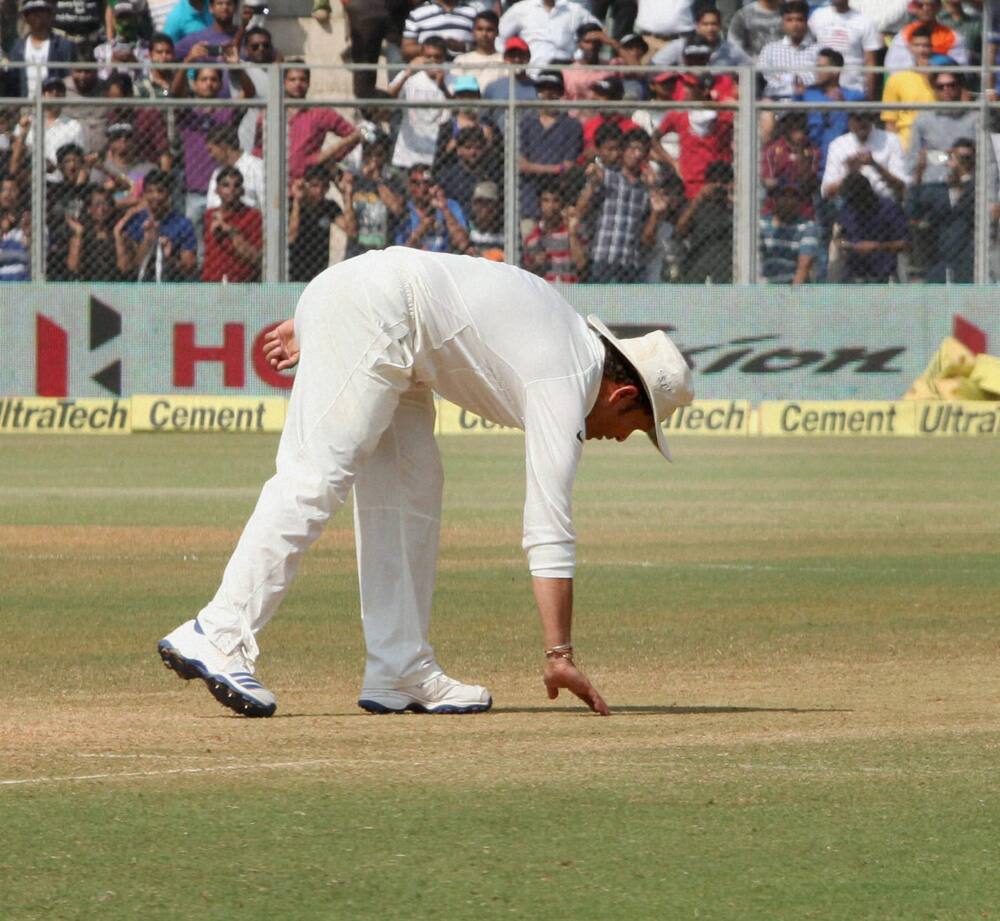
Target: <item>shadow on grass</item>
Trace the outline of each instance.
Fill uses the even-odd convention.
[[[611,707],[612,715],[680,715],[770,713],[786,714],[851,713],[853,708],[818,708],[682,705],[620,705]],[[466,718],[481,717],[491,715],[526,714],[589,714],[589,709],[583,706],[557,705],[548,706],[494,707],[488,714],[467,714]],[[317,713],[293,712],[277,713],[270,719],[321,718],[335,718],[356,717],[377,719],[380,715],[359,711]],[[396,716],[421,717],[429,714],[405,713],[401,714],[385,714],[380,716]],[[225,719],[232,714],[218,714]]]
[[[725,706],[669,705],[616,705],[611,704],[612,714],[633,715],[673,715],[718,714],[773,713],[798,714],[854,712],[847,708],[809,708],[775,707]],[[492,713],[516,713],[589,712],[587,707],[539,706],[537,707],[494,707]]]

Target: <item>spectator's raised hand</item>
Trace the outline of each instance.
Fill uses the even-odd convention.
[[[31,128],[32,122],[32,114],[24,114],[19,118],[18,125],[22,134],[26,133]]]
[[[169,259],[173,254],[173,244],[169,237],[162,235],[159,238],[159,244],[164,258]]]
[[[222,47],[222,61],[228,64],[239,64],[240,60],[239,49],[235,43],[230,43]]]
[[[604,169],[595,159],[587,167],[585,171],[585,175],[588,181],[597,186],[603,184],[604,178]]]
[[[117,236],[124,232],[124,228],[134,215],[138,213],[144,206],[138,203],[127,209],[117,221],[114,226],[114,232]]]
[[[202,41],[196,43],[189,51],[185,58],[185,62],[191,62],[200,60],[204,60],[210,57],[208,47],[208,43]]]
[[[576,206],[568,206],[563,209],[563,215],[567,228],[568,234],[575,234],[580,225],[580,216]]]
[[[431,201],[434,207],[435,208],[443,211],[447,210],[447,196],[443,188],[439,185],[435,185],[431,190]]]
[[[354,176],[349,170],[343,170],[338,178],[336,182],[337,186],[345,197],[351,196],[353,192]]]
[[[305,184],[303,178],[298,178],[292,181],[291,193],[293,200],[301,204],[305,194]]]
[[[78,218],[67,212],[65,217],[66,223],[69,228],[72,235],[78,238],[82,238],[84,231],[84,227]]]
[[[661,189],[655,188],[649,191],[651,210],[658,217],[662,217],[667,211],[669,207],[669,201],[667,196]]]

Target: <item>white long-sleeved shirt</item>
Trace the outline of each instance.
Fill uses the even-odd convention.
[[[599,23],[584,5],[566,0],[556,0],[552,9],[547,9],[541,0],[521,0],[501,15],[499,26],[499,39],[501,44],[518,35],[528,44],[533,65],[544,65],[556,58],[571,60],[577,46],[577,28],[586,23]]]
[[[575,534],[572,521],[572,489],[585,435],[585,418],[595,403],[602,378],[605,346],[575,310],[548,282],[517,267],[471,257],[428,253],[394,246],[380,253],[401,280],[414,315],[416,331],[414,372],[418,381],[429,384],[444,398],[491,421],[525,430],[526,481],[523,542],[532,575],[556,578],[573,576],[575,563]]]
[[[832,192],[842,182],[849,172],[848,160],[863,150],[870,150],[873,160],[909,186],[911,178],[900,141],[896,134],[873,128],[866,142],[862,143],[852,131],[833,139],[828,149],[825,169],[821,185],[821,192],[824,197],[830,197]],[[890,197],[894,191],[874,166],[866,165],[859,170],[868,179],[877,194]]]

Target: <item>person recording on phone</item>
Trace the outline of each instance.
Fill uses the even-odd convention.
[[[236,20],[237,0],[209,0],[209,10],[213,19],[212,26],[190,33],[176,43],[176,55],[179,60],[186,60],[188,55],[195,46],[202,43],[206,44],[206,59],[218,61],[222,59],[222,48],[235,42],[241,29]]]

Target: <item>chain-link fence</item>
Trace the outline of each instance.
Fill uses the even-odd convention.
[[[331,264],[365,251],[398,245],[509,261],[560,283],[980,283],[998,278],[997,152],[1000,148],[1000,114],[966,68],[920,69],[927,93],[914,101],[855,102],[836,92],[775,99],[759,94],[769,74],[751,69],[625,67],[588,73],[586,67],[487,69],[454,71],[446,63],[410,66],[372,98],[313,99],[308,93],[315,66],[300,65],[122,66],[99,75],[97,66],[75,64],[35,74],[33,97],[0,99],[0,280],[306,281]]]

